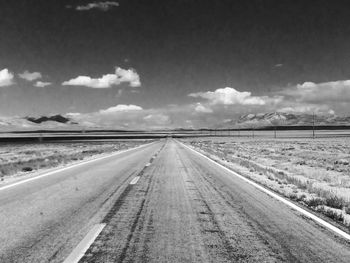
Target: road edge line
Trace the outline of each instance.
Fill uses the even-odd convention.
[[[56,170],[52,171],[39,175],[26,179],[7,185],[0,187],[0,191],[8,189],[16,186],[45,177],[53,174],[67,170],[76,167],[89,163],[100,160],[119,155],[120,154],[130,151],[140,148],[148,146],[154,143],[153,141],[152,143],[144,144],[139,146],[124,150],[120,151],[104,156],[97,157],[92,159],[73,164],[69,165],[65,167],[59,168]]]
[[[106,225],[107,224],[101,223],[103,224],[98,224],[93,227],[80,242],[63,262],[64,263],[78,263],[80,260],[85,254],[95,240],[102,231]]]
[[[135,176],[129,184],[131,185],[135,185],[138,181],[140,178],[140,176],[136,176],[136,178]]]
[[[201,156],[220,167],[232,174],[243,180],[269,195],[270,196],[280,201],[286,205],[301,213],[324,227],[325,227],[330,230],[331,230],[340,236],[350,241],[350,235],[344,231],[331,224],[317,216],[298,206],[285,198],[282,197],[278,195],[272,191],[245,177],[237,173],[217,162],[208,157],[194,149],[188,146],[183,143],[178,141],[183,146]]]

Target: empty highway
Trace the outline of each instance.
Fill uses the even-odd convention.
[[[350,254],[350,246],[348,242],[258,189],[185,147],[175,140],[169,139],[157,142],[113,156],[71,168],[31,181],[0,190],[0,250],[0,262],[63,262],[94,225],[103,223],[105,226],[79,262],[349,262]]]

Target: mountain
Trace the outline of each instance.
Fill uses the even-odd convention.
[[[0,132],[19,131],[42,130],[53,130],[57,129],[68,130],[76,130],[85,129],[86,127],[85,123],[81,124],[72,118],[68,116],[56,115],[51,116],[31,117],[28,116],[26,117],[0,117]]]
[[[61,115],[56,115],[52,116],[43,116],[38,118],[32,117],[25,117],[27,120],[37,124],[49,121],[54,121],[60,123],[66,123],[70,122],[70,119]]]
[[[321,115],[288,113],[282,112],[269,112],[271,113],[266,113],[248,114],[240,116],[237,120],[231,120],[227,122],[223,125],[227,127],[246,128],[256,128],[276,126],[308,126],[313,125],[313,121],[317,125],[328,125],[332,126],[341,125],[350,125],[350,116],[342,117],[334,115]]]

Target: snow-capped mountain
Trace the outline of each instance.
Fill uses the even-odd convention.
[[[257,128],[261,127],[278,126],[307,126],[315,124],[316,125],[333,125],[331,126],[340,125],[350,125],[350,117],[341,117],[334,115],[321,115],[305,114],[301,114],[278,112],[269,112],[271,113],[266,113],[248,114],[240,116],[237,120],[233,120],[226,122],[226,126],[232,126],[245,128],[249,128],[253,127]]]

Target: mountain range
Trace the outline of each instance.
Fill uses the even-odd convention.
[[[324,125],[332,126],[343,125],[350,125],[350,116],[341,117],[336,115],[311,114],[303,113],[296,113],[274,112],[267,113],[248,114],[240,116],[238,119],[227,121],[224,125],[225,127],[248,128],[258,128],[276,126],[310,126],[314,124],[317,126]]]
[[[225,129],[236,128],[260,128],[276,126],[311,126],[314,122],[316,126],[324,125],[331,126],[350,126],[350,116],[343,117],[335,115],[324,115],[302,114],[279,112],[271,112],[269,113],[260,113],[243,115],[238,118],[226,120],[226,121],[216,127]],[[58,115],[34,117],[29,116],[25,117],[0,117],[0,132],[20,131],[41,130],[53,130],[57,129],[64,130],[103,129],[112,127],[102,127],[95,123],[79,120],[75,120],[73,116],[67,116],[58,114]]]

